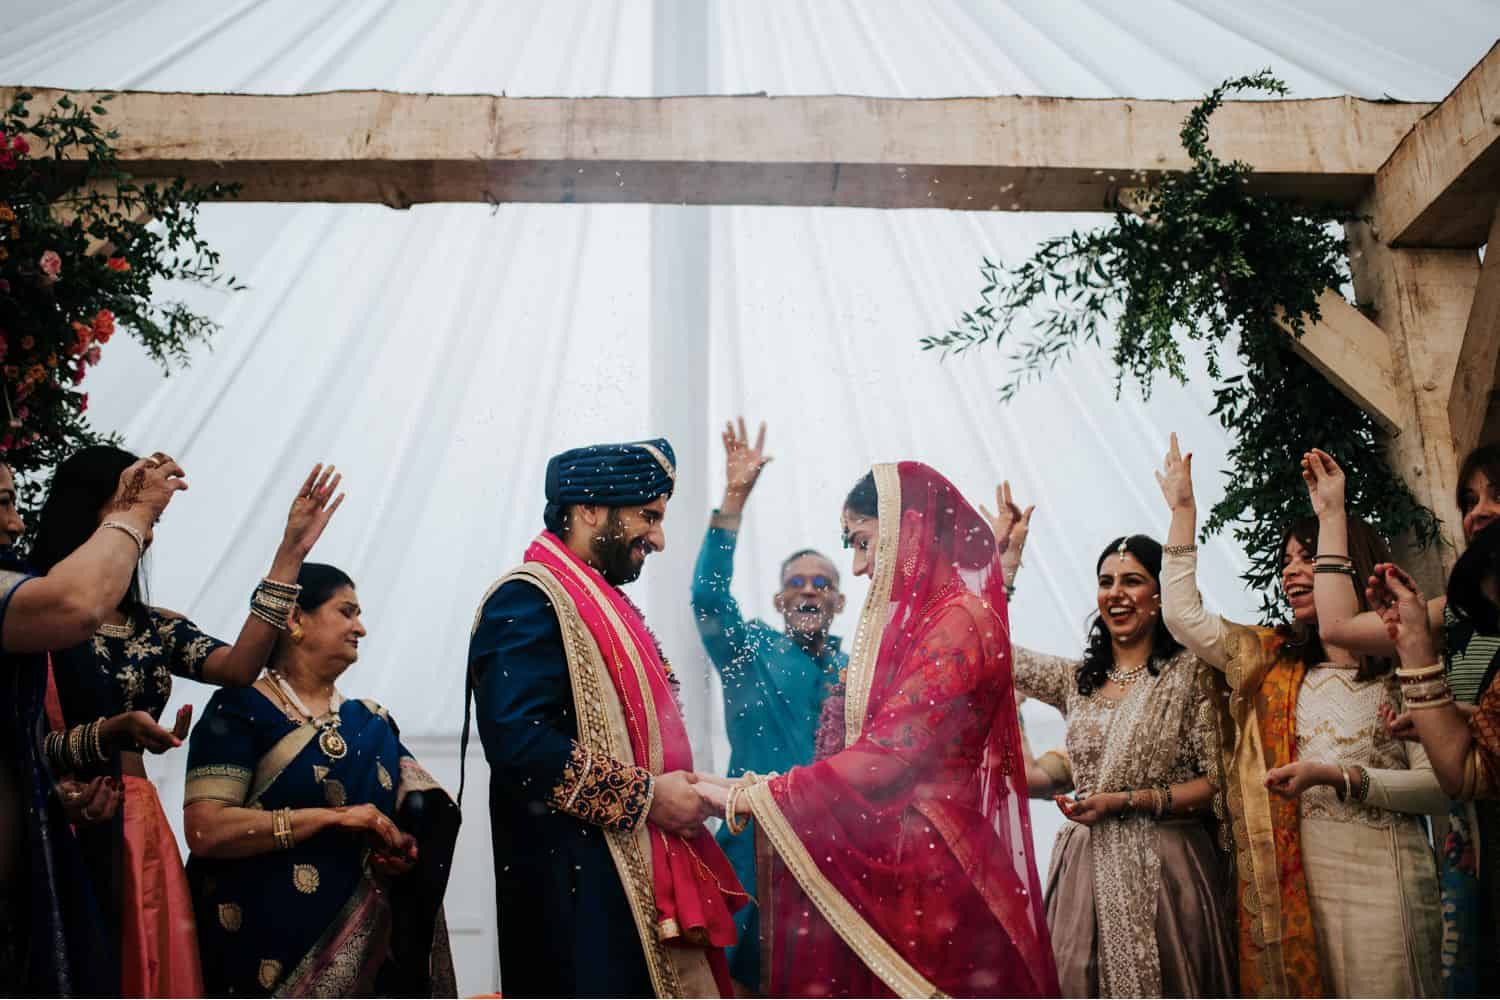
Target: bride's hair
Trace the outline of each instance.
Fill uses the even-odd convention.
[[[850,491],[843,507],[853,514],[861,517],[874,518],[878,517],[879,495],[872,470],[864,475]]]
[[[1086,641],[1086,652],[1076,671],[1076,677],[1079,694],[1086,696],[1103,687],[1114,664],[1113,649],[1109,632],[1097,610],[1093,614]],[[1163,547],[1153,539],[1143,535],[1132,535],[1110,541],[1096,561],[1096,576],[1107,557],[1118,553],[1122,548],[1141,563],[1159,586]],[[1153,677],[1160,673],[1160,665],[1183,648],[1166,627],[1163,616],[1159,614],[1155,624],[1148,670]]]

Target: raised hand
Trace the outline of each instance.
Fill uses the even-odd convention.
[[[721,512],[737,513],[754,487],[762,470],[772,459],[764,453],[766,425],[761,421],[754,445],[750,445],[744,417],[739,417],[736,422],[727,422],[721,436],[724,444],[726,457],[726,478],[725,505],[721,506]]]
[[[188,489],[182,468],[171,458],[160,452],[156,452],[131,464],[121,473],[115,493],[105,508],[106,517],[133,523],[148,544],[151,540],[154,525],[160,518],[176,491]]]
[[[317,541],[333,515],[345,498],[345,493],[334,494],[342,478],[331,464],[325,468],[321,463],[314,467],[302,485],[293,501],[288,515],[282,546],[297,558],[305,558]]]
[[[1382,563],[1376,565],[1366,588],[1367,599],[1382,619],[1404,665],[1410,668],[1430,665],[1438,660],[1427,612],[1427,603],[1415,582],[1404,570],[1394,564]]]
[[[1303,455],[1301,462],[1301,473],[1309,491],[1309,496],[1315,515],[1321,518],[1344,513],[1346,477],[1343,471],[1329,454],[1319,449],[1313,449]]]
[[[1029,533],[1029,523],[1035,508],[1033,504],[1022,510],[1013,500],[1010,484],[1007,479],[996,487],[996,511],[993,513],[981,503],[980,512],[990,523],[1001,558],[1002,567],[1006,582],[1012,582],[1020,566],[1025,543]]]
[[[1172,511],[1195,509],[1195,500],[1191,476],[1192,454],[1182,455],[1175,432],[1170,435],[1170,446],[1163,463],[1163,469],[1155,474],[1163,495],[1169,507]]]

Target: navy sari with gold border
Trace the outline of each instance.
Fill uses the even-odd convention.
[[[419,861],[415,869],[391,881],[371,870],[366,843],[346,831],[328,830],[289,849],[236,859],[190,858],[187,866],[198,922],[205,986],[212,995],[455,995],[455,986],[441,906],[460,819],[455,804],[400,743],[397,726],[374,702],[346,700],[339,709],[340,731],[348,747],[346,755],[333,760],[321,749],[316,726],[292,719],[255,688],[218,690],[195,727],[190,741],[185,804],[208,799],[260,810],[374,805],[419,841]]]

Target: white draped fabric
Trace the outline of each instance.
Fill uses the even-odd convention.
[[[1167,518],[1151,474],[1173,429],[1195,453],[1204,508],[1220,495],[1227,436],[1210,415],[1209,385],[1161,385],[1148,403],[1130,389],[1116,402],[1105,354],[1091,349],[1004,408],[994,397],[1006,365],[993,350],[940,362],[916,343],[975,303],[980,256],[1017,261],[1042,237],[1096,221],[1092,217],[836,209],[533,205],[386,207],[258,204],[206,208],[202,224],[244,292],[181,291],[225,327],[187,370],[165,379],[126,337],[115,339],[87,383],[96,426],[120,431],[133,449],[171,451],[187,468],[193,488],[172,505],[150,559],[152,599],[225,636],[238,629],[254,582],[267,569],[291,493],[314,461],[337,462],[351,494],[315,553],[356,578],[371,635],[343,688],[389,706],[411,744],[440,774],[455,775],[467,636],[476,601],[540,527],[542,469],[548,454],[581,443],[668,434],[677,446],[682,479],[667,522],[669,550],[653,558],[635,591],[680,673],[701,767],[727,761],[715,688],[692,626],[687,598],[692,559],[724,477],[716,427],[734,413],[769,421],[772,455],[745,522],[734,590],[748,613],[768,616],[779,558],[806,544],[831,552],[844,570],[852,609],[864,595],[837,540],[841,496],[873,462],[917,457],[944,471],[977,503],[1005,476],[1038,511],[1013,613],[1016,639],[1038,650],[1077,653],[1093,603],[1093,562],[1104,542],[1126,531],[1164,535]],[[351,88],[578,96],[690,93],[852,93],[912,97],[1007,93],[1194,98],[1223,78],[1271,66],[1302,97],[1335,94],[1439,100],[1500,35],[1500,10],[1487,0],[1234,3],[1230,0],[834,2],[521,3],[318,0],[236,0],[221,4],[103,0],[1,0],[0,81],[66,87],[286,93]],[[449,911],[464,990],[491,989],[496,978],[482,762],[478,763]],[[1206,548],[1199,573],[1209,602],[1234,617],[1252,616],[1259,600],[1239,583],[1244,555],[1226,538]],[[180,792],[182,755],[152,761],[171,815]],[[1028,706],[1037,749],[1062,742],[1055,714]],[[183,681],[176,700],[203,704],[209,692]],[[1043,838],[1054,824],[1050,805],[1035,809]]]

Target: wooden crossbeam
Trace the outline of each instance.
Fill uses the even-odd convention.
[[[1327,288],[1319,298],[1321,321],[1306,326],[1303,336],[1290,340],[1293,349],[1349,398],[1372,415],[1386,432],[1399,434],[1402,411],[1394,380],[1391,350],[1387,334],[1336,291]]]
[[[603,202],[935,208],[986,211],[1103,211],[1111,206],[1119,189],[1188,164],[1177,133],[1195,102],[999,97],[916,100],[843,96],[530,99],[360,91],[286,96],[125,92],[109,106],[121,156],[137,177],[239,180],[245,201],[375,202],[402,208],[425,202]],[[1227,102],[1213,119],[1216,153],[1253,163],[1255,189],[1287,197],[1354,206],[1396,144],[1432,105],[1335,99]],[[34,88],[39,108],[63,92]],[[4,102],[19,88],[0,88]]]
[[[1417,123],[1376,173],[1372,202],[1378,237],[1392,247],[1474,248],[1484,244],[1500,193],[1500,42],[1496,44],[1441,103]]]

